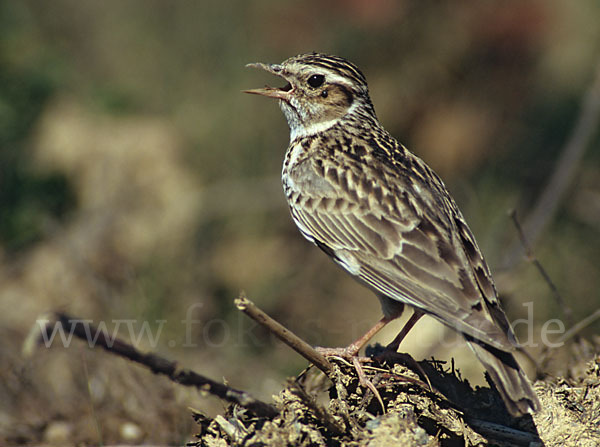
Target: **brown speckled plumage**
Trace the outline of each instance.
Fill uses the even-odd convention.
[[[341,58],[314,53],[291,58],[280,64],[253,64],[285,79],[289,83],[282,89],[267,87],[248,92],[277,98],[290,126],[291,135],[283,166],[282,179],[292,216],[302,234],[330,256],[347,271],[376,292],[381,301],[384,313],[391,318],[399,316],[403,305],[408,305],[434,317],[446,325],[462,333],[486,368],[512,414],[518,415],[539,409],[539,402],[529,382],[513,356],[515,336],[499,303],[491,273],[463,216],[440,178],[420,159],[395,140],[379,123],[369,96],[365,77],[356,66]]]

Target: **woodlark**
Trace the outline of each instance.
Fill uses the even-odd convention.
[[[282,88],[265,87],[246,92],[277,99],[290,127],[290,140],[282,170],[282,181],[293,219],[304,237],[315,244],[355,278],[375,291],[380,300],[384,316],[368,333],[341,352],[355,356],[361,347],[385,324],[401,315],[404,305],[410,305],[415,313],[388,348],[396,350],[404,336],[423,314],[428,314],[462,334],[486,369],[511,414],[516,416],[539,410],[540,403],[530,383],[512,354],[516,344],[515,335],[501,307],[490,271],[464,218],[442,181],[424,162],[395,140],[379,123],[369,96],[366,78],[355,65],[340,57],[311,53],[290,58],[280,64],[248,64],[283,78],[288,83]]]

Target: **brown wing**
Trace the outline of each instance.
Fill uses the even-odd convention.
[[[330,163],[313,157],[304,161],[292,178],[301,194],[292,192],[289,198],[292,216],[304,235],[327,250],[341,266],[379,293],[388,297],[421,309],[437,318],[446,325],[502,350],[511,350],[512,346],[507,336],[512,333],[504,315],[497,305],[496,294],[488,269],[464,220],[439,179],[421,163],[418,168],[428,170],[427,175],[401,176],[393,169],[371,174],[363,169],[364,163]]]

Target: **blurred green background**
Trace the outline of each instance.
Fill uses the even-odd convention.
[[[159,352],[201,373],[268,399],[279,390],[286,376],[298,374],[307,363],[233,309],[233,300],[242,289],[262,308],[310,342],[326,346],[345,345],[381,316],[378,301],[302,238],[290,220],[278,177],[288,138],[287,124],[275,103],[240,92],[277,80],[243,67],[248,62],[279,62],[295,54],[313,51],[334,53],[354,61],[366,75],[378,116],[388,130],[438,171],[454,194],[492,268],[510,321],[531,318],[533,339],[525,323],[516,328],[534,355],[542,350],[540,329],[548,319],[565,317],[537,270],[521,256],[510,258],[518,235],[506,212],[515,207],[524,220],[540,196],[577,121],[600,58],[600,4],[596,1],[527,0],[502,2],[357,0],[187,2],[62,0],[38,1],[0,2],[0,444],[183,443],[195,430],[187,406],[213,413],[221,411],[221,402],[173,385],[136,366],[73,341],[67,350],[58,343],[25,359],[21,354],[22,341],[43,313],[59,310],[114,328],[118,321],[133,320],[134,335],[119,325],[119,336],[131,340],[147,320],[157,343],[142,333],[136,345]],[[574,323],[595,311],[600,303],[600,135],[595,131],[555,216],[536,241],[533,249],[573,312]],[[458,338],[427,318],[409,336],[402,348],[418,359],[433,355],[444,360],[456,357],[458,367],[475,383],[483,383],[480,367]],[[376,339],[388,342],[402,323],[398,322]],[[600,328],[596,321],[581,334],[592,338]],[[563,373],[559,360],[549,363],[550,372]]]

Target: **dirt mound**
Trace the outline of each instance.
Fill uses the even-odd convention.
[[[514,419],[508,414],[495,390],[485,387],[472,388],[453,365],[433,360],[416,363],[400,358],[381,362],[372,361],[364,365],[365,376],[377,389],[379,396],[361,384],[353,365],[341,359],[331,359],[335,369],[334,380],[330,381],[314,371],[305,372],[290,382],[274,399],[280,413],[273,418],[259,418],[236,406],[229,406],[225,415],[211,419],[198,412],[194,415],[201,429],[193,446],[371,446],[463,446],[467,445],[534,446],[596,446],[600,444],[600,355],[591,360],[580,366],[578,376],[540,381],[534,384],[544,408],[538,414]]]

